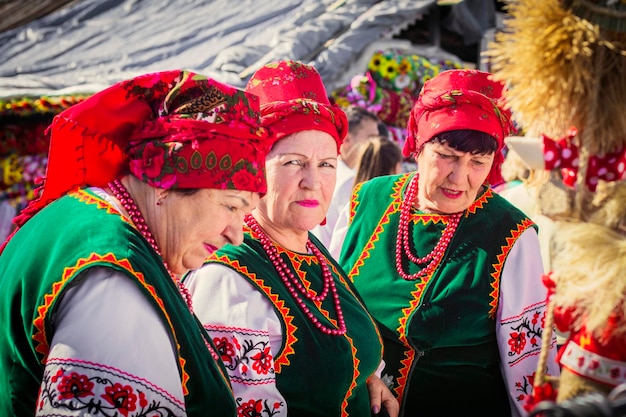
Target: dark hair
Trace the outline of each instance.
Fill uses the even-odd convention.
[[[372,136],[362,143],[359,149],[359,156],[357,164],[357,170],[354,182],[355,185],[375,177],[392,174],[398,162],[402,162],[403,156],[400,148],[398,144],[382,136]]]
[[[478,154],[482,155],[491,154],[497,151],[498,147],[497,140],[492,136],[486,133],[469,129],[465,129],[461,130],[453,130],[441,133],[433,137],[429,142],[435,142],[441,144],[445,144],[461,152],[468,152],[472,154]]]
[[[181,195],[188,196],[193,195],[200,191],[200,188],[171,188],[170,191]]]
[[[379,123],[379,119],[376,114],[373,113],[364,108],[354,105],[346,107],[345,111],[348,120],[349,130],[354,135],[358,130],[363,120],[367,120],[368,119]]]
[[[383,137],[389,139],[390,139],[390,132],[387,126],[384,122],[380,121],[378,123],[378,134]]]

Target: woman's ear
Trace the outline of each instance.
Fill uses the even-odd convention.
[[[155,188],[155,193],[156,205],[160,206],[162,204],[163,200],[165,200],[169,194],[169,189],[167,189]]]

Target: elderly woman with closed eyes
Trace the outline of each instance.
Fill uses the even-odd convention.
[[[267,134],[260,124],[259,102],[255,96],[190,71],[176,70],[147,74],[115,84],[58,115],[52,122],[48,171],[40,194],[15,220],[19,227],[4,245],[0,259],[0,416],[142,416],[236,416],[236,404],[224,367],[211,340],[193,314],[190,296],[180,284],[180,276],[200,266],[206,257],[226,244],[241,244],[243,219],[255,206],[267,187],[264,172]]]

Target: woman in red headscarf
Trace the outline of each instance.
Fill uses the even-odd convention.
[[[397,417],[398,403],[375,372],[381,363],[382,343],[373,319],[362,304],[341,268],[310,231],[324,219],[335,185],[338,150],[348,129],[346,114],[338,107],[330,104],[319,73],[311,66],[292,61],[280,61],[263,66],[249,80],[246,90],[260,97],[262,121],[274,142],[266,160],[268,192],[246,220],[244,243],[238,247],[227,247],[213,254],[207,264],[184,279],[192,294],[197,314],[213,337],[228,370],[242,415],[269,416],[369,416],[384,410],[393,417]]]
[[[352,195],[348,227],[341,245],[340,263],[347,272],[372,315],[377,319],[383,336],[385,368],[382,376],[399,400],[402,416],[524,415],[523,401],[530,392],[542,342],[542,326],[545,315],[546,292],[541,280],[543,270],[536,227],[528,217],[490,189],[490,184],[498,183],[503,140],[509,133],[511,123],[500,99],[503,85],[492,81],[488,73],[474,70],[452,70],[443,72],[425,84],[411,113],[404,151],[406,156],[414,155],[418,167],[416,172],[377,178],[358,185]],[[555,358],[556,342],[551,340],[549,373],[558,374]]]
[[[183,273],[201,266],[204,259],[225,244],[241,244],[243,220],[267,189],[264,173],[267,134],[260,124],[259,102],[255,96],[191,72],[178,70],[143,75],[117,84],[60,113],[52,122],[48,170],[40,195],[16,219],[17,231],[6,241],[0,259],[0,416],[54,416],[153,416],[236,416],[236,406],[226,372],[209,337],[193,316],[190,296],[178,282]]]

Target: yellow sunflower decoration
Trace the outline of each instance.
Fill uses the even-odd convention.
[[[410,94],[418,94],[424,82],[438,74],[441,71],[453,68],[461,68],[461,65],[450,60],[432,61],[424,57],[414,54],[403,54],[397,51],[377,51],[372,56],[368,64],[368,71],[373,79],[379,87],[398,92],[406,92]]]
[[[368,63],[365,73],[355,75],[348,86],[336,90],[331,93],[333,99],[336,104],[344,108],[350,105],[356,105],[365,108],[374,113],[386,124],[393,127],[405,128],[410,112],[424,81],[431,78],[442,70],[453,68],[461,68],[461,65],[450,60],[431,62],[427,58],[412,54],[405,54],[395,50],[381,51],[374,52]]]

